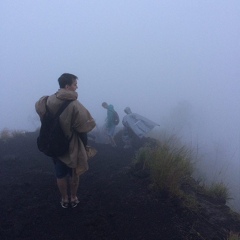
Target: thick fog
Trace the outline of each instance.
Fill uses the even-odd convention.
[[[100,106],[103,101],[113,104],[121,117],[125,116],[123,110],[127,105],[135,112],[159,123],[161,131],[167,131],[178,136],[187,144],[197,150],[197,163],[204,177],[210,181],[224,181],[229,187],[235,199],[231,204],[240,211],[240,104],[240,69],[239,65],[240,59],[240,0],[222,0],[202,1],[198,0],[160,1],[135,0],[127,1],[93,0],[89,1],[69,0],[36,1],[28,0],[16,1],[0,0],[1,55],[0,60],[1,95],[0,109],[1,113],[0,130],[4,129],[33,131],[41,125],[33,107],[35,103],[42,95],[49,95],[58,90],[57,78],[64,72],[72,73],[78,76],[78,87],[79,101],[88,108],[100,127],[103,122],[107,112]]]

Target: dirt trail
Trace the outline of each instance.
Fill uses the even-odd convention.
[[[33,240],[101,240],[141,240],[174,239],[178,240],[185,239],[203,239],[197,232],[192,230],[193,222],[197,223],[194,215],[189,214],[179,205],[178,201],[164,196],[156,196],[148,190],[149,180],[135,177],[129,172],[129,166],[134,155],[134,151],[125,151],[121,148],[114,148],[99,144],[95,145],[98,151],[97,155],[89,161],[90,169],[82,176],[79,191],[80,204],[75,209],[61,209],[59,202],[59,194],[56,186],[53,166],[50,160],[37,151],[35,145],[31,142],[21,153],[6,155],[1,154],[0,167],[0,240],[16,239]],[[209,227],[210,234],[208,239],[225,239],[223,238],[212,238],[211,235],[219,236]],[[208,225],[203,227],[208,231]]]

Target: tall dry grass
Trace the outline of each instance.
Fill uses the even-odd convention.
[[[139,166],[142,170],[146,170],[150,172],[150,176],[152,180],[152,184],[154,188],[160,191],[167,191],[173,195],[178,196],[183,196],[183,193],[181,189],[181,185],[188,182],[194,177],[192,177],[195,170],[195,155],[193,150],[186,146],[182,144],[180,140],[175,136],[166,136],[160,140],[156,140],[155,144],[146,144],[144,147],[140,148],[135,157],[135,166]],[[225,202],[230,199],[229,195],[229,191],[226,185],[222,183],[214,183],[210,186],[205,185],[203,186],[205,194],[222,202]]]
[[[185,147],[180,145],[178,139],[175,137],[171,137],[161,141],[157,141],[155,146],[147,145],[141,148],[136,155],[135,160],[135,164],[141,165],[143,169],[147,169],[150,170],[150,174],[154,187],[160,190],[166,190],[173,194],[178,194],[180,190],[180,185],[185,181],[192,175],[193,171],[193,165],[191,156],[191,152]]]

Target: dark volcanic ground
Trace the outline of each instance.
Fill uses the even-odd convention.
[[[0,164],[0,240],[7,240],[17,239],[26,240],[86,240],[141,240],[174,239],[178,240],[185,239],[226,239],[225,230],[220,229],[182,207],[178,200],[170,198],[161,194],[155,194],[149,190],[149,178],[139,178],[130,173],[130,165],[134,155],[134,151],[124,151],[121,147],[113,148],[109,146],[100,144],[91,144],[97,149],[98,153],[89,163],[91,169],[82,176],[79,191],[80,204],[75,209],[62,209],[59,203],[60,197],[56,184],[53,167],[51,160],[39,153],[32,138],[21,141],[14,141],[10,146],[1,144],[0,151],[1,155]]]

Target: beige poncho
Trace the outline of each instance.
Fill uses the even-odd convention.
[[[45,104],[47,100],[47,105],[49,109],[53,114],[57,112],[64,100],[73,100],[67,107],[60,116],[60,122],[65,135],[69,137],[73,136],[70,142],[69,152],[58,158],[62,161],[68,166],[73,169],[77,176],[82,174],[88,170],[88,158],[83,144],[81,140],[78,136],[78,133],[87,132],[91,131],[96,125],[94,120],[88,110],[77,100],[78,96],[77,92],[66,90],[61,88],[58,92],[48,97],[44,96],[37,101],[35,105],[36,111],[41,119],[46,111],[46,106]]]

